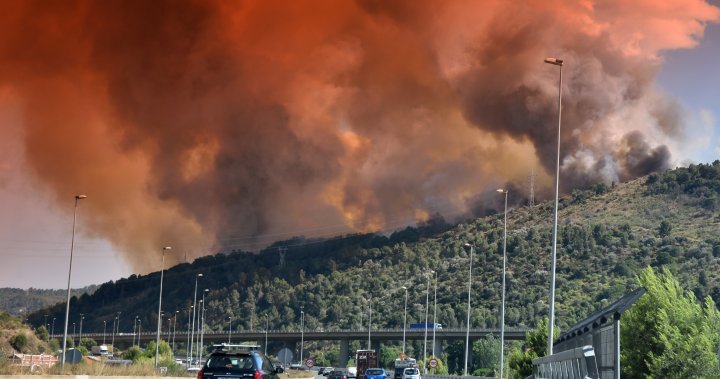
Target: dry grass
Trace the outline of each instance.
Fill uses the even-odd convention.
[[[137,364],[133,364],[126,366],[118,366],[96,363],[90,364],[86,363],[74,364],[66,364],[64,371],[59,364],[47,369],[37,368],[32,371],[27,367],[22,367],[11,365],[7,361],[0,364],[0,375],[78,375],[101,376],[158,376],[181,377],[194,377],[196,373],[189,373],[182,367],[169,367],[166,375],[161,375],[154,369],[154,365]]]
[[[310,378],[314,377],[315,373],[315,371],[302,370],[287,370],[283,373],[286,375],[286,378]]]

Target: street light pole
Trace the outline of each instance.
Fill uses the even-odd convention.
[[[435,337],[436,329],[437,301],[437,271],[435,271],[434,296],[434,308],[433,327],[432,346],[431,355],[434,359],[435,345]]]
[[[202,306],[201,311],[199,315],[200,325],[200,342],[198,346],[198,360],[200,361],[202,360],[202,356],[204,345],[204,336],[205,314],[205,293],[209,292],[209,289],[204,289],[202,294],[202,298],[201,302]]]
[[[556,58],[546,58],[543,62],[554,65],[559,66],[558,106],[558,122],[557,145],[555,184],[554,220],[553,229],[552,252],[551,262],[550,305],[549,315],[547,355],[553,355],[553,350],[554,318],[555,300],[556,253],[557,249],[557,235],[558,213],[558,201],[559,181],[560,159],[561,125],[562,99],[562,74],[563,60]]]
[[[269,317],[267,313],[266,316],[266,320],[265,337],[265,347],[264,345],[265,353],[264,351],[266,357],[267,355],[268,335],[269,321]]]
[[[432,270],[427,273],[427,278],[426,301],[425,325],[424,330],[424,340],[423,355],[422,359],[424,363],[424,373],[427,374],[427,329],[428,322],[429,304],[429,298],[430,278],[431,274],[435,272]]]
[[[405,292],[404,312],[404,316],[403,337],[403,349],[402,351],[404,355],[405,353],[406,343],[407,313],[407,309],[408,291],[407,287],[403,286],[401,287]]]
[[[191,329],[190,338],[189,358],[188,367],[191,367],[193,360],[194,356],[194,338],[196,313],[197,303],[197,295],[198,279],[204,275],[200,273],[196,275],[194,294],[194,297],[192,309],[192,325]]]
[[[165,251],[173,249],[169,246],[167,246],[162,248],[161,274],[159,295],[157,327],[156,341],[155,352],[155,358],[154,362],[156,370],[158,367],[158,361],[160,336],[161,320],[162,315],[161,311],[163,283],[164,269],[164,259]]]
[[[105,345],[106,341],[106,320],[103,320],[103,345]]]
[[[172,344],[173,356],[175,353],[175,347],[176,329],[176,325],[177,317],[179,313],[179,310],[176,310],[176,311],[173,318],[173,327]]]
[[[78,345],[81,345],[82,343],[82,329],[84,317],[84,314],[81,313],[80,315],[79,332],[79,337],[78,341],[79,341]]]
[[[508,190],[504,189],[498,189],[497,192],[504,194],[504,224],[503,247],[503,259],[502,278],[501,301],[501,311],[500,352],[500,378],[503,379],[504,365],[504,338],[505,316],[505,303],[506,281],[506,265],[507,257],[506,252],[507,230],[507,214],[508,194]]]
[[[111,344],[113,347],[113,351],[114,349],[115,328],[118,318],[116,315],[113,320],[112,335]]]
[[[372,315],[372,302],[368,300],[368,309],[369,313],[368,322],[368,348],[366,349],[370,350],[371,348],[371,335]]]
[[[232,322],[232,316],[228,317],[229,322],[228,327],[228,344],[231,344],[231,340]]]
[[[302,365],[303,357],[304,337],[304,312],[301,306],[301,340],[300,351],[299,360]]]
[[[191,319],[190,321],[191,313],[191,309],[194,309],[194,305],[190,305],[190,309],[188,309],[188,321],[187,326],[188,328],[186,336],[187,336],[186,343],[186,361],[187,367],[190,367],[192,350],[191,343]]]
[[[75,199],[73,220],[72,233],[68,277],[67,293],[65,318],[63,343],[62,350],[63,351],[62,358],[62,364],[61,368],[64,369],[65,363],[65,359],[67,344],[67,337],[69,316],[70,298],[70,285],[71,281],[72,265],[74,245],[74,240],[76,223],[77,207],[79,200],[87,198],[87,195],[76,195]]]
[[[468,368],[469,346],[470,318],[471,306],[471,293],[472,273],[473,253],[474,247],[468,243],[464,245],[470,247],[469,274],[468,283],[468,292],[467,315],[467,319],[466,344],[465,348],[464,371],[464,376],[468,376]]]

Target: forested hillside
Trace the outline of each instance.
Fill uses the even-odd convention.
[[[271,329],[298,329],[301,308],[305,313],[305,329],[337,329],[360,328],[369,302],[373,305],[373,328],[402,327],[404,286],[409,289],[408,322],[424,321],[427,272],[437,270],[437,321],[447,327],[462,327],[466,318],[467,278],[470,251],[464,247],[465,242],[475,246],[471,322],[473,327],[498,327],[503,237],[502,213],[450,227],[438,220],[391,236],[356,235],[315,242],[301,238],[280,242],[258,254],[239,252],[205,257],[188,264],[175,266],[165,272],[163,310],[178,315],[178,330],[185,329],[197,274],[204,274],[198,281],[198,299],[206,288],[206,319],[210,330],[227,330],[228,316],[236,320],[233,329],[265,329],[266,316]],[[720,189],[720,163],[690,166],[616,185],[595,185],[591,190],[577,191],[561,199],[559,215],[557,298],[557,324],[563,329],[634,288],[634,276],[645,266],[667,266],[686,288],[693,290],[700,299],[708,294],[720,301],[720,237],[718,233],[718,193]],[[548,312],[549,270],[552,227],[552,202],[511,209],[508,215],[508,251],[507,327],[533,326]],[[120,332],[132,332],[135,315],[140,317],[143,329],[156,325],[159,272],[102,284],[93,295],[85,294],[71,301],[71,323],[85,313],[85,331],[102,331],[104,320],[110,325],[119,312]],[[42,325],[45,313],[63,319],[63,303],[34,313],[29,320],[35,325]],[[280,248],[287,250],[282,260]]]
[[[28,289],[10,288],[0,288],[0,309],[14,316],[23,316],[35,311],[52,305],[61,302],[65,302],[67,295],[67,290],[43,289],[38,289],[32,288]],[[71,289],[72,296],[79,296],[86,293],[92,294],[98,286],[93,285],[78,289]]]

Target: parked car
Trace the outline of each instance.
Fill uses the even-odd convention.
[[[241,345],[220,345],[208,356],[207,360],[197,375],[197,379],[233,379],[250,377],[254,379],[279,379],[278,374],[284,371],[281,367],[274,367],[268,359],[258,351],[246,348]]]
[[[335,369],[330,372],[327,377],[329,379],[348,379],[349,377],[348,373],[349,374],[347,370],[337,369]]]
[[[348,367],[347,370],[348,374],[348,378],[357,378],[357,367]]]
[[[382,368],[368,368],[365,372],[365,378],[368,379],[388,379],[388,376],[386,371]]]
[[[318,375],[326,376],[326,377],[335,369],[332,367],[323,367],[318,373]]]
[[[419,369],[417,368],[405,368],[403,372],[402,379],[421,379]]]

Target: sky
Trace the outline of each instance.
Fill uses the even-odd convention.
[[[78,287],[160,270],[162,247],[173,246],[167,257],[169,266],[219,251],[257,250],[277,240],[298,236],[321,237],[353,232],[389,232],[439,215],[450,221],[486,214],[501,206],[495,188],[508,188],[513,207],[529,199],[529,177],[534,173],[537,200],[551,199],[557,132],[557,96],[559,67],[543,64],[544,57],[563,58],[563,89],[561,187],[565,192],[594,183],[624,181],[656,171],[692,163],[712,162],[720,156],[718,125],[720,75],[714,63],[720,61],[719,4],[700,1],[584,1],[390,1],[113,1],[68,0],[58,4],[41,1],[5,2],[0,20],[0,140],[0,287],[66,288],[75,209],[77,213],[71,287]],[[77,193],[89,196],[74,205]]]

